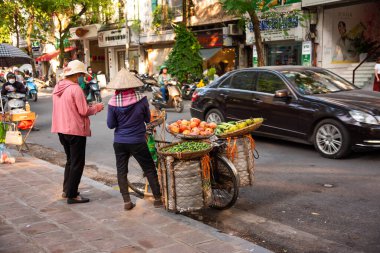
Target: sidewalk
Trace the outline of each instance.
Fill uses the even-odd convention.
[[[121,195],[111,188],[83,176],[80,187],[80,192],[91,199],[91,203],[83,204],[67,205],[65,200],[60,198],[62,190],[63,168],[51,164],[31,157],[17,157],[16,163],[12,165],[0,164],[0,252],[18,252],[23,253],[46,252],[78,252],[83,253],[98,252],[133,253],[150,252],[181,253],[200,252],[215,253],[226,252],[230,253],[235,252],[271,253],[268,250],[242,239],[222,233],[204,224],[181,215],[170,213],[162,209],[153,208],[152,201],[133,198],[137,205],[132,211],[124,211]]]

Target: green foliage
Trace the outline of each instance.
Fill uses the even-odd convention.
[[[140,32],[141,28],[141,21],[139,20],[133,20],[133,21],[130,27],[133,32],[138,33]]]
[[[178,25],[173,25],[176,36],[175,39],[175,44],[170,54],[168,59],[165,63],[168,67],[168,72],[174,76],[177,77],[180,82],[184,82],[190,80],[190,76],[195,77],[202,77],[202,59],[199,53],[201,47],[198,41],[192,33],[182,24]]]
[[[157,5],[154,11],[153,12],[153,18],[152,23],[153,29],[157,31],[157,30],[164,29],[170,27],[173,17],[174,17],[172,9],[167,5]]]

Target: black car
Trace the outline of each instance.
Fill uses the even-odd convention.
[[[256,134],[306,143],[313,144],[322,156],[329,158],[341,158],[349,154],[353,147],[359,147],[380,148],[380,93],[361,90],[346,80],[327,70],[320,68],[297,66],[273,66],[271,67],[250,68],[237,70],[227,73],[207,86],[196,90],[192,98],[191,115],[207,121],[217,122],[243,119],[253,117],[264,117],[264,123],[256,132]]]

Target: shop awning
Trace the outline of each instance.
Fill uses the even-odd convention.
[[[200,49],[200,55],[204,61],[206,61],[213,57],[215,54],[219,52],[222,48],[209,48],[207,49]]]
[[[45,54],[35,59],[35,61],[39,62],[40,61],[49,61],[54,58],[58,56],[60,54],[60,50],[55,50],[55,51],[48,53]],[[76,47],[68,47],[63,51],[68,52],[76,49]]]

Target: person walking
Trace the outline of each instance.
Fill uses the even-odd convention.
[[[130,198],[127,179],[128,171],[128,164],[130,156],[133,156],[139,164],[148,180],[154,196],[154,206],[158,207],[162,206],[161,193],[157,173],[154,162],[149,151],[145,137],[146,131],[146,125],[150,120],[150,112],[147,98],[139,93],[138,88],[144,84],[130,72],[123,68],[118,73],[115,78],[107,87],[116,90],[108,104],[107,126],[111,129],[115,129],[114,134],[114,141],[113,145],[116,159],[117,175],[118,183],[124,202],[124,210],[131,210],[135,205]]]
[[[104,106],[100,103],[88,106],[82,91],[78,83],[78,78],[86,74],[85,65],[77,59],[68,63],[67,67],[63,71],[63,79],[56,85],[53,91],[53,103],[52,122],[51,133],[58,133],[59,139],[65,151],[67,160],[65,167],[62,198],[67,198],[67,204],[84,203],[89,202],[89,199],[79,195],[78,189],[84,169],[85,161],[86,140],[87,136],[91,136],[90,123],[89,116],[97,113],[103,110]]]
[[[375,76],[374,80],[373,91],[375,91],[380,92],[380,57],[378,57],[376,62],[375,69]]]

